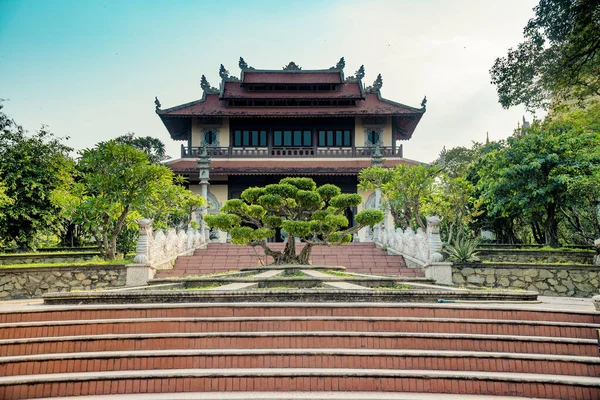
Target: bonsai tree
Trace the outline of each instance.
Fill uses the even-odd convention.
[[[364,227],[371,226],[382,221],[384,216],[382,211],[375,209],[360,211],[355,217],[356,225],[349,228],[349,221],[344,215],[347,209],[358,205],[363,201],[359,194],[342,194],[340,188],[329,183],[318,187],[311,178],[284,178],[277,184],[273,184],[262,187],[251,187],[242,192],[241,198],[228,200],[221,208],[220,213],[205,216],[205,221],[210,226],[230,233],[232,244],[258,246],[263,248],[266,255],[274,258],[274,264],[309,264],[312,248],[317,245],[340,245],[351,242],[352,235]],[[268,247],[266,240],[275,236],[277,227],[289,233],[288,239],[283,251],[275,251]],[[301,251],[297,254],[295,236],[305,244]]]

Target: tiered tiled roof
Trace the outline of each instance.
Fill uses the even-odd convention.
[[[247,70],[242,72],[242,83],[288,83],[301,84],[342,83],[343,81],[341,70],[332,69],[334,70],[328,70],[284,71],[262,70]]]
[[[341,83],[337,85],[337,90],[333,91],[319,92],[283,92],[249,91],[245,90],[241,82],[227,81],[223,83],[223,88],[219,99],[263,99],[286,98],[311,99],[349,98],[356,99],[364,98],[364,95],[358,82],[351,82]]]
[[[186,140],[191,129],[191,118],[198,117],[213,119],[226,118],[300,118],[315,117],[320,118],[343,117],[391,117],[396,139],[405,140],[410,138],[425,111],[425,107],[417,108],[394,102],[381,97],[379,87],[364,89],[361,79],[363,75],[344,80],[342,68],[334,67],[328,70],[258,70],[247,67],[242,69],[241,80],[234,79],[227,73],[223,75],[219,91],[213,89],[205,82],[206,91],[201,99],[186,104],[162,110],[157,102],[157,113],[175,140]],[[289,90],[258,90],[257,85],[289,85],[316,85],[309,89],[296,87]],[[323,90],[317,85],[329,85],[330,90]],[[298,100],[283,103],[274,100]],[[254,90],[247,90],[252,86]]]
[[[283,175],[287,174],[312,175],[355,175],[361,170],[371,166],[371,159],[337,160],[318,160],[313,159],[301,160],[225,160],[213,159],[211,162],[211,175]],[[193,159],[181,159],[166,163],[175,172],[179,174],[189,174],[193,175],[197,174],[197,161]],[[394,167],[399,164],[408,164],[415,165],[419,163],[405,159],[390,159],[385,161],[384,165],[388,167]]]

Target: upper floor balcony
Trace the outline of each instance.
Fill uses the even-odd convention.
[[[372,157],[375,151],[375,147],[217,147],[207,146],[207,153],[210,158],[368,158]],[[383,157],[392,158],[403,158],[403,148],[400,144],[398,147],[380,147],[380,151]],[[192,147],[181,145],[181,158],[198,158],[202,150],[202,146],[192,146]]]

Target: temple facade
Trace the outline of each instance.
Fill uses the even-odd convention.
[[[371,86],[363,86],[364,70],[362,66],[351,76],[345,76],[343,58],[332,68],[320,70],[304,70],[292,61],[280,70],[260,70],[250,66],[240,57],[240,77],[231,76],[222,64],[219,71],[221,82],[218,88],[211,86],[203,75],[201,81],[202,99],[163,110],[156,98],[156,112],[164,124],[173,140],[182,141],[180,158],[166,163],[174,172],[187,178],[191,191],[206,196],[210,204],[209,212],[216,212],[226,200],[238,197],[245,188],[275,183],[285,176],[304,176],[313,178],[318,185],[332,183],[337,185],[346,193],[359,193],[363,198],[363,204],[354,212],[375,206],[374,193],[357,190],[359,170],[371,166],[375,154],[385,166],[393,167],[401,163],[416,165],[415,161],[405,159],[401,142],[410,139],[425,111],[425,98],[418,109],[383,98],[380,91],[383,82],[380,74]],[[361,231],[359,241],[368,240],[368,232]],[[212,239],[223,241],[227,239],[221,235]]]

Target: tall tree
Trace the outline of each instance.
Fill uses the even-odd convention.
[[[170,169],[161,165],[150,163],[147,154],[128,145],[112,140],[100,143],[93,148],[80,151],[78,167],[80,177],[69,191],[54,191],[53,196],[54,202],[62,206],[65,213],[71,215],[74,222],[83,224],[100,245],[106,259],[114,259],[117,252],[117,239],[128,223],[132,223],[134,218],[143,216],[152,218],[161,217],[155,222],[164,224],[170,214],[163,209],[178,207],[177,201],[185,188],[173,188],[174,176]]]
[[[118,143],[126,144],[144,152],[152,163],[159,163],[162,161],[169,159],[169,157],[166,153],[165,145],[161,140],[148,136],[142,137],[140,136],[136,137],[134,132],[129,132],[126,134],[113,139]]]
[[[507,139],[505,145],[484,155],[478,166],[479,180],[477,184],[489,214],[493,216],[507,216],[518,212],[528,217],[533,234],[537,242],[555,246],[559,244],[559,223],[562,218],[561,211],[567,209],[577,201],[574,195],[586,182],[600,175],[600,135],[592,130],[573,121],[553,120],[549,118],[543,122],[534,122],[531,127]]]
[[[562,100],[572,98],[580,99],[600,95],[600,2],[596,0],[541,0],[534,9],[535,15],[524,28],[524,41],[518,45],[516,49],[509,49],[507,56],[496,59],[491,71],[492,83],[496,85],[500,103],[505,108],[521,104],[525,105],[530,111],[541,107],[545,108],[554,100]]]
[[[36,238],[43,233],[51,234],[58,233],[61,228],[58,209],[50,200],[50,195],[53,190],[69,185],[74,162],[68,155],[72,149],[63,144],[60,138],[56,137],[44,126],[34,134],[29,134],[1,111],[3,106],[0,102],[0,180],[5,186],[5,196],[10,199],[0,203],[0,238],[7,246],[12,244],[21,249],[32,249],[36,247]]]

